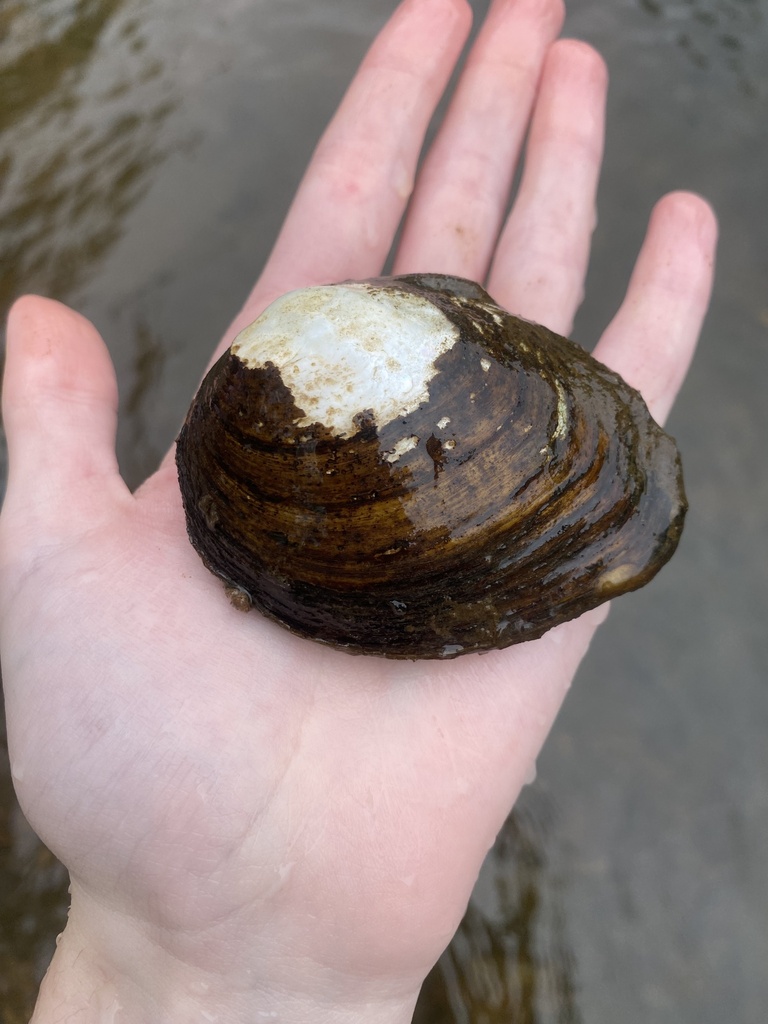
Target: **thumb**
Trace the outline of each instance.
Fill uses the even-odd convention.
[[[111,359],[99,334],[85,318],[56,301],[27,295],[16,302],[9,313],[2,405],[9,454],[9,479],[1,522],[4,545],[22,546],[25,539],[33,539],[38,547],[87,529],[119,495],[129,493],[120,478],[114,449],[117,409],[117,386]]]

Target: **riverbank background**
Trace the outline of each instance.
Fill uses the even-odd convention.
[[[618,601],[591,649],[530,784],[488,860],[460,933],[428,981],[416,1015],[419,1022],[562,1024],[714,1024],[763,1020],[768,996],[768,649],[765,625],[768,590],[768,401],[768,8],[756,0],[569,0],[565,33],[590,41],[605,55],[611,74],[606,155],[587,293],[573,336],[590,348],[620,302],[653,202],[671,188],[697,189],[712,202],[722,222],[717,281],[700,349],[669,425],[683,452],[690,511],[680,550],[651,586]],[[35,291],[64,300],[94,320],[110,346],[120,385],[119,462],[132,487],[152,471],[175,435],[206,359],[261,268],[315,142],[373,36],[395,6],[389,0],[47,0],[8,0],[0,6],[0,315],[18,293]],[[13,798],[6,756],[0,741],[0,1022],[25,1022],[67,910],[66,873],[29,830]],[[473,0],[478,21],[488,2]]]

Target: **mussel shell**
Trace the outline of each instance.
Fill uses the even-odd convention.
[[[206,375],[178,438],[177,463],[190,540],[208,567],[243,600],[300,635],[358,653],[401,658],[439,658],[503,647],[531,639],[611,598],[644,585],[671,556],[679,540],[686,508],[680,459],[674,441],[653,421],[640,394],[573,342],[506,312],[479,286],[463,279],[436,275],[412,275],[359,283],[375,297],[382,289],[425,298],[446,317],[458,340],[437,358],[426,398],[404,414],[378,424],[371,410],[360,407],[350,431],[308,421],[277,366],[268,360],[254,369],[228,350]]]

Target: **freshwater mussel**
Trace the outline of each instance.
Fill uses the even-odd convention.
[[[639,394],[575,343],[501,309],[480,286],[460,278],[421,274],[309,288],[285,294],[242,332],[206,375],[177,440],[177,462],[189,537],[207,567],[221,579],[239,608],[253,607],[296,633],[356,653],[402,658],[441,658],[507,646],[538,637],[554,626],[649,581],[675,551],[686,509],[680,460],[674,441],[654,422]]]

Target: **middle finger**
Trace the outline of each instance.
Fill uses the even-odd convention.
[[[527,127],[546,52],[561,28],[564,13],[561,0],[495,0],[470,54],[441,127],[420,171],[394,267],[395,274],[422,271],[449,273],[484,280],[508,198],[511,181]]]

